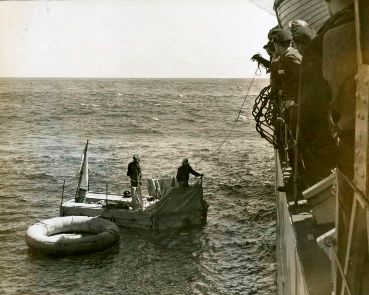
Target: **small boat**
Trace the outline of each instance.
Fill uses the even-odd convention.
[[[147,179],[148,196],[141,195],[141,187],[128,187],[123,195],[89,191],[88,164],[88,141],[83,153],[79,180],[75,197],[74,198],[64,202],[63,196],[60,207],[60,216],[99,216],[113,222],[117,225],[122,227],[135,228],[149,230],[164,230],[174,228],[179,228],[196,226],[200,226],[206,223],[208,205],[203,196],[202,178],[195,184],[186,188],[174,187],[175,180],[171,178],[164,178],[159,180]]]
[[[107,220],[97,217],[75,216],[57,217],[41,221],[29,227],[26,233],[26,241],[29,247],[40,251],[52,254],[75,254],[95,252],[105,249],[116,243],[119,239],[119,228],[113,223]]]

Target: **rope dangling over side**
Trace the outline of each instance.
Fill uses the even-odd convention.
[[[204,157],[195,163],[196,164],[200,163],[201,162],[206,159],[210,158],[213,155],[226,143],[233,131],[235,127],[243,109],[244,105],[246,101],[249,96],[249,93],[252,87],[254,82],[257,75],[257,69],[250,83],[248,88],[244,99],[242,104],[240,108],[237,116],[231,128],[223,139],[210,154]]]

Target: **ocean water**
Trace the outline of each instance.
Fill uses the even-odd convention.
[[[36,79],[0,79],[0,294],[12,295],[55,294],[77,295],[102,294],[276,294],[274,172],[274,156],[272,147],[259,137],[255,130],[251,110],[255,96],[266,84],[267,80],[232,79]],[[29,249],[24,240],[25,232],[29,226],[43,219],[58,216],[63,180],[66,181],[65,198],[73,198],[77,182],[77,172],[82,151],[87,138],[90,142],[90,186],[93,191],[104,191],[107,183],[110,192],[122,193],[127,182],[126,168],[134,153],[140,154],[144,178],[174,174],[182,158],[187,156],[194,169],[204,174],[204,193],[209,204],[208,223],[202,228],[156,232],[122,229],[119,244],[101,252],[87,255],[56,257],[39,254]],[[235,121],[248,89],[249,95],[232,133],[227,136]]]

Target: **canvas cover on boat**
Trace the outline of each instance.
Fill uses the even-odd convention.
[[[205,201],[203,199],[203,191],[201,186],[195,186],[197,187],[179,188],[170,188],[166,189],[165,194],[160,201],[148,210],[152,212],[152,216],[157,217],[164,216],[177,215],[185,213],[192,213],[202,211],[206,205]]]

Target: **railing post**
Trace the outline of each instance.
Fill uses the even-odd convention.
[[[63,203],[64,194],[65,184],[65,180],[64,180],[62,189],[62,193],[60,207]]]
[[[105,199],[106,203],[106,206],[108,206],[108,185],[106,182],[106,201]]]

